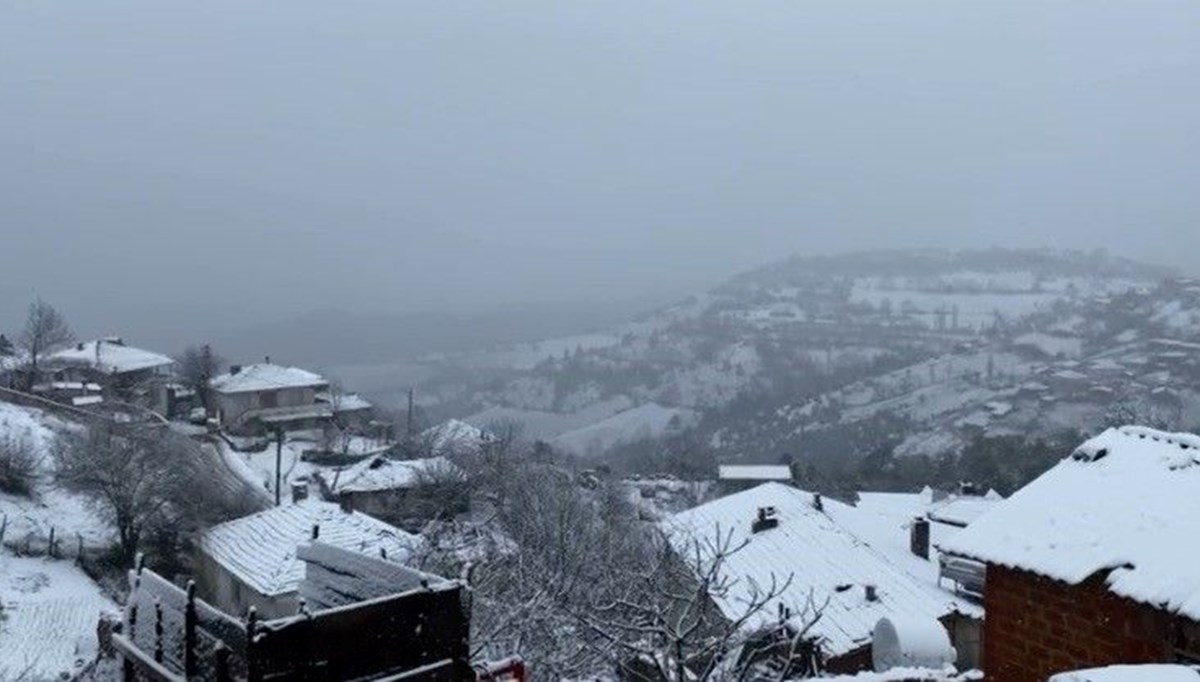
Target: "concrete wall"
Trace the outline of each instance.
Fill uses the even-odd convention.
[[[290,407],[315,404],[316,400],[316,389],[312,387],[279,389],[271,391],[231,393],[214,393],[215,403],[224,424],[236,424],[245,412],[252,410],[267,408],[267,394],[275,394],[275,403],[270,407]]]
[[[1103,576],[1096,576],[1075,587],[1027,572],[989,564],[985,599],[986,617],[984,628],[984,669],[987,680],[998,682],[1043,682],[1054,673],[1122,663],[1126,664],[1172,662],[1171,629],[1179,625],[1171,615],[1113,594],[1106,588]]]

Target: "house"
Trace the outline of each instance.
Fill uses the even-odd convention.
[[[795,480],[790,466],[783,464],[777,465],[718,465],[718,487],[723,494],[727,494],[749,489],[768,482],[791,484]]]
[[[982,654],[982,595],[983,569],[941,553],[939,547],[997,504],[1001,499],[993,491],[981,496],[964,492],[970,486],[961,486],[960,493],[952,494],[928,488],[916,493],[858,492],[858,502],[852,507],[825,504],[833,518],[921,584],[947,590],[960,598],[959,610],[940,619],[949,632],[958,654],[956,664],[961,671],[978,668]]]
[[[787,587],[760,612],[747,619],[745,627],[751,631],[777,627],[779,612],[803,614],[807,603],[827,604],[810,631],[828,673],[848,673],[872,668],[871,634],[879,620],[890,615],[942,621],[953,637],[956,629],[946,623],[964,613],[980,616],[980,607],[936,586],[931,568],[928,580],[919,580],[850,530],[845,522],[857,512],[851,506],[772,481],[710,502],[667,518],[662,524],[677,555],[696,572],[714,560],[713,541],[717,533],[738,551],[727,556],[720,567],[720,577],[730,588],[710,597],[718,610],[731,622],[745,616],[745,605],[757,591],[773,584]]]
[[[420,545],[421,539],[361,512],[344,509],[335,504],[309,499],[304,499],[215,526],[201,535],[196,568],[196,582],[200,597],[227,613],[242,614],[253,605],[263,619],[297,614],[298,589],[305,573],[304,560],[297,554],[299,548],[315,541],[341,549],[403,563]]]
[[[1099,665],[1200,662],[1200,571],[1196,571],[1196,538],[1200,536],[1200,436],[1166,433],[1139,427],[1112,428],[1081,445],[1073,454],[946,542],[942,550],[986,564],[984,667],[987,679],[1008,682],[1043,682],[1052,674]]]
[[[358,395],[332,392],[328,379],[303,369],[268,363],[231,366],[228,372],[213,378],[210,383],[218,419],[226,430],[235,433],[255,432],[264,426],[295,430],[321,427],[333,420],[345,420],[345,426],[369,419],[370,404]]]
[[[34,389],[66,398],[72,398],[95,393],[80,387],[99,386],[102,393],[121,400],[132,401],[161,410],[165,399],[164,384],[172,374],[174,362],[171,358],[156,352],[127,345],[121,337],[111,337],[76,344],[49,354],[41,361],[39,382]],[[67,391],[71,395],[58,395],[62,391]]]
[[[324,497],[345,507],[364,512],[388,522],[403,525],[414,522],[420,523],[443,516],[463,513],[469,509],[468,489],[463,484],[464,472],[444,456],[411,460],[393,459],[383,454],[371,456],[352,466],[337,471],[330,477],[318,474],[318,482]]]
[[[495,437],[486,431],[470,424],[456,419],[451,419],[421,432],[419,447],[427,456],[452,456],[464,454],[478,454],[485,445],[495,441]]]

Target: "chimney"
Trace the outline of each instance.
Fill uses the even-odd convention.
[[[304,482],[293,482],[291,485],[291,494],[293,503],[299,502],[308,498],[308,485]]]
[[[319,533],[320,529],[318,524],[314,524],[312,528],[312,535],[311,533],[312,540],[317,540],[319,537]]]
[[[85,346],[86,345],[82,342],[78,342],[76,346],[76,350],[79,351],[83,351]]]
[[[779,524],[779,520],[776,515],[776,511],[774,507],[759,507],[756,517],[752,524],[752,533],[759,533],[769,529],[776,528]]]
[[[813,493],[813,506],[817,511],[822,512],[824,511],[822,497],[820,493]]]
[[[264,356],[264,360],[265,364],[271,364],[271,359],[269,355],[265,355],[267,356]]]
[[[864,585],[865,597],[868,602],[874,602],[878,601],[878,596],[876,586],[872,584]]]
[[[236,364],[229,367],[229,371],[230,375],[237,375],[241,370],[243,366]]]
[[[963,481],[959,483],[959,494],[962,496],[976,496],[979,494],[977,485],[973,482],[969,481]]]
[[[917,517],[913,521],[910,531],[910,549],[913,554],[927,560],[929,559],[930,541],[930,523],[928,519],[921,517]]]
[[[341,511],[348,514],[353,513],[353,508],[352,495],[344,493],[339,498],[339,504]]]

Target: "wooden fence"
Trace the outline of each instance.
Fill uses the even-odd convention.
[[[469,622],[465,591],[460,583],[447,581],[365,601],[308,613],[304,605],[297,616],[260,622],[252,608],[245,622],[229,616],[196,597],[194,582],[182,589],[149,570],[141,567],[130,572],[131,592],[123,621],[112,637],[113,648],[122,656],[125,681],[150,680],[157,682],[255,682],[305,680],[415,680],[433,682],[460,682],[477,679],[468,661]]]

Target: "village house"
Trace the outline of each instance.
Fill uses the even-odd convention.
[[[40,363],[39,381],[34,387],[35,391],[64,401],[101,394],[108,398],[137,403],[162,412],[165,408],[165,384],[172,374],[174,362],[171,358],[156,352],[130,346],[117,336],[75,344],[47,355]]]
[[[791,467],[785,464],[776,465],[719,465],[717,476],[718,489],[723,494],[729,494],[753,488],[767,482],[775,482],[789,485],[794,483],[794,476]]]
[[[1200,578],[1195,569],[1195,539],[1200,536],[1200,436],[1166,433],[1139,427],[1110,429],[1080,446],[1073,454],[949,540],[942,550],[986,564],[984,669],[987,679],[999,682],[1042,682],[1055,673],[1098,666],[1200,661]]]
[[[720,577],[731,585],[729,590],[711,596],[716,608],[730,621],[745,615],[743,609],[755,590],[774,584],[787,585],[782,594],[745,625],[750,630],[778,627],[778,613],[784,609],[802,619],[808,603],[827,604],[811,630],[826,672],[849,673],[872,668],[872,632],[881,619],[889,616],[940,622],[956,647],[962,644],[953,640],[973,623],[977,632],[982,608],[936,585],[936,569],[912,556],[911,563],[926,566],[923,580],[889,559],[849,528],[852,519],[870,523],[849,505],[778,483],[768,483],[712,501],[668,518],[661,524],[681,559],[691,565],[699,547],[701,554],[711,553],[711,541],[717,531],[739,550],[726,558]],[[702,563],[713,560],[711,556],[701,556]]]
[[[462,470],[445,457],[436,457],[401,461],[381,454],[372,456],[352,466],[327,474],[316,474],[322,496],[347,508],[364,512],[380,519],[403,527],[418,528],[430,519],[466,512],[469,508],[469,497]]]
[[[297,550],[315,541],[337,548],[403,563],[420,545],[421,539],[362,512],[344,509],[335,504],[309,499],[300,499],[284,505],[215,526],[201,536],[196,564],[196,580],[199,596],[228,614],[244,614],[252,605],[263,619],[295,615],[298,608],[298,590],[305,573],[305,565]]]
[[[322,427],[334,419],[344,426],[365,422],[369,417],[371,405],[355,394],[341,394],[331,389],[329,381],[320,375],[298,368],[271,364],[269,360],[263,363],[231,366],[228,372],[213,378],[210,382],[218,421],[230,433],[252,433],[267,428],[280,428],[286,431]]]

